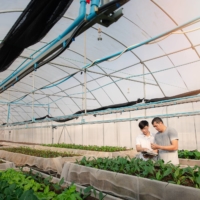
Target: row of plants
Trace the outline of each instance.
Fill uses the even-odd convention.
[[[137,158],[119,157],[115,158],[89,158],[83,157],[79,162],[77,159],[76,164],[77,164],[98,169],[116,172],[131,175],[147,178],[160,181],[167,182],[180,185],[189,186],[197,188],[200,188],[200,167],[198,166],[192,167],[180,168],[180,166],[176,166],[169,162],[169,163],[164,164],[164,160],[159,160],[155,162],[151,160],[145,161],[142,160]]]
[[[179,150],[178,153],[178,157],[180,158],[187,159],[191,159],[200,160],[200,152],[197,150],[190,151],[188,150]]]
[[[1,172],[0,173],[0,199],[4,199],[8,200],[15,199],[23,200],[27,199],[32,200],[74,200],[93,199],[97,199],[97,198],[90,197],[91,193],[93,192],[96,197],[96,192],[93,187],[89,187],[79,192],[76,191],[76,186],[72,184],[67,188],[63,188],[62,185],[65,182],[62,178],[59,183],[52,183],[51,180],[53,178],[49,177],[44,179],[39,173],[34,175],[31,171],[27,173],[24,173],[20,171],[16,171],[13,169],[8,169],[8,170]],[[100,191],[98,199],[102,200],[105,197]]]
[[[86,150],[95,151],[110,152],[125,151],[127,150],[126,147],[122,147],[108,146],[104,146],[88,145],[89,146],[85,145],[81,145],[71,144],[59,143],[61,144],[57,143],[59,144],[43,144],[43,146],[54,147],[64,148],[77,149]]]
[[[72,153],[66,152],[59,152],[47,150],[40,150],[32,149],[28,147],[15,147],[11,148],[1,148],[1,150],[4,150],[9,152],[18,153],[34,156],[38,157],[49,158],[53,158],[61,156],[62,157],[67,157],[80,156],[80,155]]]

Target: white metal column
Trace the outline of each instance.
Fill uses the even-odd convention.
[[[145,67],[143,63],[143,83],[144,81],[143,87],[144,95],[144,99],[146,99],[146,88],[145,77],[144,73],[145,75]],[[146,109],[144,109],[144,116],[146,116]]]

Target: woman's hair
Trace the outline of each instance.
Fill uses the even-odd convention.
[[[149,125],[148,121],[144,120],[140,121],[138,125],[140,129],[142,129],[146,126],[150,126]]]

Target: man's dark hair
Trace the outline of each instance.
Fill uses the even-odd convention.
[[[155,122],[158,123],[163,123],[162,119],[158,117],[155,117],[152,121],[152,126]]]
[[[140,123],[138,125],[140,129],[142,129],[146,126],[150,126],[149,125],[148,121],[144,120],[140,121]]]

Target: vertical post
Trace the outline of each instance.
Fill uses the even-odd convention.
[[[52,145],[54,142],[54,128],[52,126]]]
[[[35,121],[34,116],[34,97],[35,83],[35,71],[33,71],[33,85],[32,90],[33,88],[32,97],[32,121]],[[34,128],[32,128],[32,142],[33,142]]]
[[[105,146],[105,136],[104,133],[105,135],[104,126],[104,122],[103,124],[103,146]],[[103,122],[104,120],[104,114],[103,116]]]
[[[143,83],[144,81],[143,87],[144,95],[144,99],[146,99],[146,88],[145,77],[144,73],[145,75],[145,68],[143,63]],[[146,109],[144,109],[145,113],[144,114],[146,117]]]
[[[32,82],[33,80],[32,85],[33,83],[32,90],[33,90],[32,93],[32,121],[34,121],[34,97],[35,83],[35,71],[33,71],[33,77]]]
[[[10,104],[8,104],[7,115],[7,127],[9,122],[10,116]]]
[[[50,107],[48,103],[48,116],[50,116]]]
[[[8,102],[8,108],[7,121],[7,128],[9,126],[10,116],[10,91],[8,91],[8,100],[9,104]],[[9,136],[8,140],[10,140],[10,130],[9,132]]]
[[[65,135],[66,131],[66,127],[64,125],[64,143],[66,143],[66,136]]]
[[[131,120],[130,122],[130,147],[133,148],[132,139],[132,131]],[[129,116],[131,119],[131,111],[129,111]]]
[[[7,127],[9,122],[10,116],[10,104],[8,103],[7,108]],[[8,101],[9,103],[10,101],[10,92],[8,92]]]
[[[85,68],[84,75],[84,103],[85,115],[87,112],[87,108],[86,95],[86,87],[87,81],[86,70]]]
[[[166,114],[168,114],[168,106],[166,106]],[[168,127],[169,125],[168,120],[168,116],[166,119],[167,123],[166,121]]]
[[[195,120],[195,116],[193,116],[194,124],[195,137],[196,143],[196,149],[198,149],[197,136],[196,125]],[[192,108],[194,113],[194,103],[192,103]]]
[[[57,127],[53,125],[52,126],[52,144],[54,144],[54,129],[58,128]]]
[[[84,71],[84,81],[83,90],[83,94],[82,99],[83,97],[82,102],[82,110],[83,108],[85,115],[87,111],[85,110],[87,109],[86,106],[87,108],[86,103],[86,84],[87,80],[86,77],[87,79],[86,74],[86,68]],[[86,66],[86,30],[84,33],[84,62]],[[82,127],[82,146],[83,144],[84,139],[83,141],[83,138],[84,136],[83,131],[84,133],[83,128],[83,124]],[[83,120],[83,115],[82,117],[82,122]]]
[[[86,98],[86,91],[87,85],[86,87],[87,82],[87,78],[86,69],[84,71],[84,103],[85,115],[87,111]],[[86,66],[86,30],[84,33],[84,62]]]
[[[117,137],[117,145],[115,146],[119,146],[119,124],[118,123],[120,122],[115,122],[115,125]],[[116,119],[118,119],[117,114],[116,112]]]

